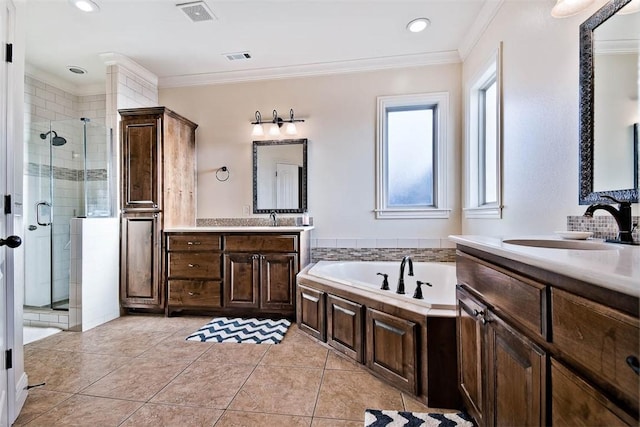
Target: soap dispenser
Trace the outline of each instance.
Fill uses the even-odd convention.
[[[304,226],[308,226],[310,225],[310,221],[308,212],[306,209],[303,213],[302,220],[302,225]]]

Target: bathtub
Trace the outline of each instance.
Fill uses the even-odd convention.
[[[456,298],[455,294],[456,276],[455,263],[431,262],[414,262],[414,277],[408,276],[408,263],[405,268],[405,294],[397,294],[396,290],[399,276],[400,262],[330,261],[320,261],[305,271],[306,275],[334,283],[343,288],[355,288],[365,292],[370,295],[382,297],[386,302],[393,303],[394,300],[404,305],[408,304],[430,309],[428,315],[449,316],[455,316]],[[424,299],[413,299],[417,280],[431,283],[432,287],[422,285],[422,292]],[[389,290],[380,290],[384,278],[376,273],[388,274]]]

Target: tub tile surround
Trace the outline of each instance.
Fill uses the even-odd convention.
[[[242,425],[362,426],[365,408],[381,408],[422,412],[453,412],[428,408],[405,393],[384,383],[359,366],[299,331],[295,324],[291,326],[281,344],[271,345],[191,342],[183,338],[211,318],[196,316],[167,318],[160,315],[127,315],[85,332],[62,332],[25,346],[25,367],[30,383],[47,382],[44,386],[30,390],[26,403],[15,425],[59,426],[66,425],[215,425],[219,427]],[[115,391],[127,389],[127,384],[134,385],[139,392],[123,395]],[[293,357],[302,347],[308,357]],[[203,375],[206,369],[214,369],[213,378]],[[171,355],[176,356],[170,365],[165,362]]]
[[[418,239],[408,239],[404,238],[396,239],[383,239],[367,238],[363,239],[347,238],[323,238],[317,239],[311,238],[312,263],[323,260],[330,261],[344,260],[353,261],[399,261],[406,255],[412,256],[414,261],[427,262],[455,262],[455,246],[448,238]],[[196,227],[227,227],[250,226],[270,226],[270,218],[200,218],[196,220]],[[280,226],[296,226],[301,224],[301,217],[283,216],[277,218]],[[313,218],[310,218],[310,224],[313,225]]]
[[[616,221],[611,215],[606,214],[604,215],[594,215],[593,218],[582,216],[567,216],[567,231],[589,231],[594,233],[593,237],[599,239],[616,239],[618,235],[618,227]],[[638,224],[632,234],[634,241],[640,241],[640,216],[632,216],[632,224]]]

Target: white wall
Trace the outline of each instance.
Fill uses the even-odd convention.
[[[305,123],[299,123],[297,138],[308,138],[309,198],[309,212],[314,219],[316,239],[348,238],[361,239],[441,238],[460,232],[460,168],[460,63],[370,72],[207,86],[160,89],[159,102],[199,124],[197,132],[198,182],[198,218],[242,217],[243,207],[252,205],[252,122],[256,110],[260,110],[264,119],[269,120],[273,108],[287,119],[290,107],[294,109],[297,118],[305,118]],[[450,95],[448,158],[448,194],[452,211],[450,219],[394,220],[375,220],[373,211],[375,204],[375,164],[376,96],[448,91]],[[215,180],[215,170],[224,165],[230,169],[230,179],[224,183]]]
[[[579,117],[578,111],[579,25],[591,15],[603,2],[598,2],[589,9],[573,17],[562,19],[553,19],[549,13],[554,2],[507,2],[503,5],[485,33],[465,60],[463,67],[463,82],[468,82],[496,49],[499,41],[503,41],[504,159],[503,220],[463,219],[462,230],[464,234],[487,234],[491,235],[545,233],[566,229],[566,215],[581,215],[586,208],[578,205],[578,139]]]

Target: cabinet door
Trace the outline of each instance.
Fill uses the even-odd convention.
[[[300,329],[320,340],[325,341],[326,332],[325,329],[325,294],[321,291],[298,284],[297,289],[297,323]]]
[[[255,308],[259,308],[259,255],[248,253],[228,253],[224,255],[224,287],[223,291],[224,299],[224,307]]]
[[[474,298],[461,287],[457,286],[457,331],[459,389],[466,407],[468,411],[480,425],[483,425],[484,409],[484,396],[483,377],[485,356],[483,350],[483,326],[480,320],[486,312],[486,307]]]
[[[161,120],[158,116],[144,116],[142,117],[130,118],[122,120],[122,209],[126,210],[137,209],[160,209],[161,201],[160,189],[162,188],[161,179],[161,171],[159,149],[160,149],[159,132]]]
[[[162,254],[160,230],[161,216],[157,212],[147,214],[134,214],[121,216],[121,279],[120,283],[121,291],[121,302],[123,307],[148,307],[163,308],[163,291],[161,276],[161,258]]]
[[[412,322],[375,310],[367,308],[366,313],[366,363],[367,367],[397,387],[417,395],[417,347],[416,324]]]
[[[496,426],[538,426],[547,425],[545,404],[546,400],[546,357],[544,351],[526,338],[519,332],[509,326],[489,311],[486,316],[481,317],[486,322],[487,368],[487,385],[485,425]]]
[[[298,259],[297,254],[265,254],[260,256],[260,274],[261,278],[260,295],[260,308],[272,311],[284,311],[293,313],[294,309],[295,291],[295,282],[297,271]]]
[[[559,362],[552,358],[551,363],[552,403],[552,425],[557,426],[623,426],[637,424],[634,420],[612,403],[594,388]],[[625,421],[619,417],[624,417]]]
[[[338,350],[360,363],[363,363],[363,342],[362,338],[364,333],[362,319],[362,305],[349,301],[333,295],[327,295],[327,343]]]

